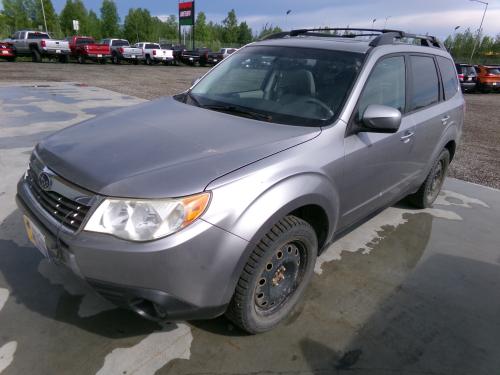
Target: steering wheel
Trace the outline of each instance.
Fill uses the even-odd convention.
[[[331,117],[335,114],[334,113],[325,103],[320,100],[316,98],[311,97],[306,100],[306,103],[310,103],[318,105],[320,107],[325,110],[329,117]]]

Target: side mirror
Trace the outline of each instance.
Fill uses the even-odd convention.
[[[386,133],[396,133],[401,123],[402,115],[400,111],[392,107],[381,105],[372,104],[367,107],[362,117],[362,126],[360,131]]]

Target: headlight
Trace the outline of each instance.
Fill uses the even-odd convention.
[[[83,230],[110,234],[123,239],[135,241],[148,241],[164,237],[185,227],[202,215],[208,205],[210,198],[210,192],[177,199],[167,199],[149,200],[109,198],[104,200],[92,215]]]

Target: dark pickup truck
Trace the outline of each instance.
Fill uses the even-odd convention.
[[[85,63],[86,60],[90,60],[104,64],[106,63],[106,60],[111,58],[111,54],[110,47],[105,44],[98,44],[92,37],[80,36],[73,36],[68,38],[69,46],[71,50],[71,56],[77,60],[81,64]]]
[[[198,62],[200,66],[215,65],[223,59],[223,55],[217,52],[213,52],[208,48],[197,48],[197,49],[190,51],[183,50],[180,56],[180,61],[186,64],[194,65]]]

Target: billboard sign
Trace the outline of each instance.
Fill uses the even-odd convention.
[[[195,17],[195,12],[194,1],[187,1],[183,2],[179,2],[179,24],[182,25],[194,25]]]

